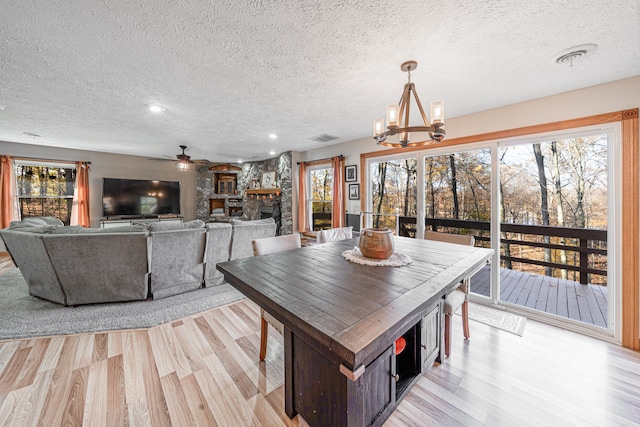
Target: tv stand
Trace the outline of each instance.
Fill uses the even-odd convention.
[[[106,217],[100,220],[100,228],[109,228],[148,223],[159,222],[177,222],[181,223],[183,221],[182,217],[175,215],[164,215],[142,216],[135,216],[118,216]]]

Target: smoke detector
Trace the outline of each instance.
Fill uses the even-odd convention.
[[[574,62],[576,63],[580,61],[588,54],[596,50],[597,46],[596,44],[591,43],[589,44],[584,44],[572,47],[565,50],[559,53],[555,59],[556,63],[564,65],[565,64],[569,64],[569,67],[573,67]]]

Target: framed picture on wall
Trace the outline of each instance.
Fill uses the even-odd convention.
[[[356,182],[357,180],[357,165],[348,165],[350,166],[345,166],[345,182]]]
[[[274,171],[269,171],[271,172],[266,172],[262,174],[261,185],[262,188],[265,189],[276,188],[276,172]]]
[[[359,200],[360,198],[360,184],[349,184],[349,200]]]

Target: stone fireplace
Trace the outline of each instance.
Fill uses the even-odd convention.
[[[243,215],[248,219],[253,220],[269,218],[274,218],[277,226],[276,235],[280,235],[282,227],[282,219],[281,196],[280,188],[276,190],[274,192],[266,194],[253,194],[250,189],[245,195],[243,201]],[[261,190],[259,191],[263,192],[266,190]]]
[[[278,226],[277,231],[278,235],[293,233],[292,206],[292,152],[286,152],[276,157],[260,161],[242,163],[242,171],[237,173],[237,198],[242,200],[242,219],[259,219],[263,217],[273,216]],[[206,222],[210,220],[211,208],[211,199],[216,199],[214,172],[209,168],[216,163],[206,162],[199,162],[196,169],[196,218]],[[249,189],[252,181],[261,183],[262,173],[275,172],[276,189]]]

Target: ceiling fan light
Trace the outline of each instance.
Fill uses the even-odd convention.
[[[178,171],[182,172],[186,172],[189,170],[190,166],[189,162],[185,160],[179,160],[176,164]]]
[[[182,148],[182,153],[177,155],[176,158],[179,160],[176,162],[176,166],[179,172],[187,172],[190,168],[190,164],[192,163],[190,159],[190,156],[185,154],[185,149],[188,148],[184,145],[180,145],[181,150]]]

